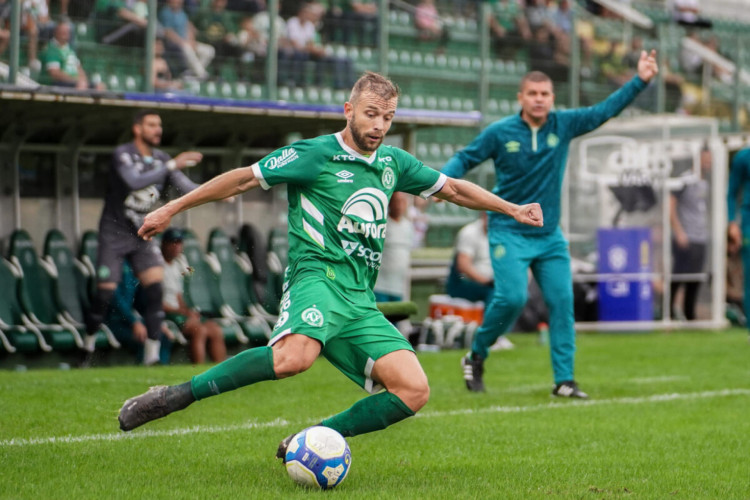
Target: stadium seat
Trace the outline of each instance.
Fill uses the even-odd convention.
[[[0,259],[0,342],[5,350],[10,353],[19,352],[33,352],[42,351],[48,352],[53,349],[46,341],[40,330],[34,326],[22,310],[18,297],[21,274],[14,266],[4,259]]]
[[[84,348],[83,340],[78,330],[63,314],[57,304],[55,297],[54,283],[56,270],[46,262],[39,258],[29,234],[25,230],[19,229],[13,232],[10,240],[9,259],[22,276],[20,284],[20,302],[24,312],[33,325],[40,330],[53,349],[63,351],[77,348]]]
[[[225,317],[230,317],[239,323],[247,337],[253,342],[265,344],[271,338],[271,325],[275,324],[277,317],[268,313],[253,299],[248,288],[248,283],[251,278],[251,268],[248,261],[241,260],[229,238],[221,229],[215,229],[210,232],[207,257],[217,260],[219,268],[219,286],[224,303],[222,312]]]
[[[249,341],[239,324],[234,319],[225,317],[222,313],[224,303],[219,286],[220,282],[216,271],[201,249],[199,241],[191,231],[185,229],[183,244],[184,255],[190,267],[190,271],[185,278],[184,287],[184,297],[188,306],[197,310],[202,314],[215,320],[221,326],[227,343],[245,343]]]
[[[90,281],[89,269],[80,262],[75,259],[64,235],[59,230],[53,229],[48,232],[45,240],[43,252],[43,260],[57,273],[54,282],[56,292],[55,296],[58,307],[68,323],[76,327],[80,333],[84,333],[84,308],[89,304],[89,297],[87,285]],[[102,325],[97,335],[95,346],[98,350],[108,346],[119,349],[120,345],[106,325]]]
[[[288,240],[286,229],[274,228],[269,232],[268,249],[268,261],[270,274],[268,282],[269,287],[266,295],[267,299],[266,308],[273,314],[278,314],[278,305],[282,295],[286,268],[288,263],[288,253],[289,249]]]

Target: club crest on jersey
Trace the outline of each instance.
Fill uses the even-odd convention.
[[[395,184],[395,176],[393,171],[391,167],[386,167],[383,172],[381,179],[383,186],[387,189],[392,189]]]
[[[286,165],[294,161],[299,158],[298,154],[294,148],[288,148],[281,151],[280,155],[269,158],[264,164],[264,168],[271,170],[281,168]]]
[[[343,170],[335,174],[339,178],[338,183],[352,183],[353,181],[351,178],[355,175],[347,170]]]
[[[310,325],[315,327],[319,327],[323,326],[324,320],[323,314],[318,310],[314,307],[311,307],[302,312],[301,319],[306,323]]]

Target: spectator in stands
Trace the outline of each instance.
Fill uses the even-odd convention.
[[[494,277],[489,252],[489,243],[487,233],[487,214],[483,212],[477,220],[462,227],[459,231],[455,240],[453,260],[446,283],[446,293],[452,297],[463,298],[473,302],[482,301],[488,304],[494,289]]]
[[[89,89],[104,90],[106,86],[102,82],[96,83],[90,82],[75,52],[69,45],[71,28],[70,24],[62,22],[56,25],[53,37],[42,54],[43,65],[39,83],[56,86],[76,88],[80,90]]]
[[[684,297],[682,309],[685,319],[690,320],[696,319],[695,308],[701,281],[693,278],[685,280],[681,280],[681,274],[697,274],[703,272],[706,253],[710,233],[708,225],[708,199],[710,190],[709,179],[712,163],[711,150],[705,145],[700,154],[700,178],[685,183],[680,190],[671,192],[669,202],[671,227],[672,231],[673,279],[671,283],[671,318],[679,318],[676,302],[676,294],[684,285]]]
[[[152,73],[153,81],[153,87],[156,92],[172,92],[182,90],[183,86],[182,81],[178,79],[174,79],[172,75],[168,64],[164,56],[165,50],[163,38],[156,38],[154,44],[154,56]]]
[[[8,46],[11,34],[10,27],[11,10],[12,8],[11,0],[0,0],[0,56],[4,53]]]
[[[342,10],[343,14],[343,43],[346,45],[352,44],[356,33],[360,45],[378,46],[378,7],[377,0],[343,0]]]
[[[606,54],[601,58],[600,65],[600,71],[604,81],[615,88],[619,88],[632,78],[632,70],[628,65],[624,58],[624,50],[620,42],[610,41],[610,47]]]
[[[155,242],[143,240],[137,236],[137,229],[148,211],[158,203],[162,195],[170,186],[185,194],[197,186],[179,170],[195,165],[202,160],[202,154],[193,151],[183,152],[173,158],[157,148],[160,144],[163,131],[161,118],[155,111],[143,110],[135,115],[132,125],[133,141],[116,148],[113,154],[104,206],[99,225],[97,267],[97,287],[91,306],[86,312],[86,349],[93,351],[97,332],[121,277],[122,262],[127,260],[141,283],[146,305],[143,312],[144,322],[148,332],[145,348],[147,359],[160,349],[159,339],[164,313],[162,307],[163,258]]]
[[[414,229],[411,220],[407,217],[408,205],[408,199],[406,194],[402,192],[394,192],[388,206],[387,230],[388,236],[384,244],[377,281],[374,287],[375,299],[379,302],[386,302],[407,300],[408,285],[407,281],[410,277],[411,253]]]
[[[46,0],[23,0],[22,7],[22,20],[21,33],[28,37],[28,49],[27,58],[29,67],[33,72],[38,73],[41,69],[41,64],[38,58],[38,46],[40,42],[48,42],[52,36],[55,24],[50,18],[48,6]]]
[[[303,63],[308,58],[306,54],[295,49],[288,38],[287,24],[278,13],[282,3],[277,1],[277,13],[273,16],[278,44],[278,80],[281,85],[294,85],[302,83],[303,71]],[[265,0],[262,0],[264,9],[253,17],[252,26],[257,38],[256,44],[257,50],[262,52],[263,61],[268,50],[268,44],[270,35],[271,17],[265,6]]]
[[[534,37],[529,47],[529,57],[531,69],[543,72],[547,74],[555,81],[566,81],[568,77],[569,58],[561,48],[562,46],[557,43],[550,30],[547,26],[543,25],[537,28],[534,32]]]
[[[210,4],[210,8],[200,10],[195,19],[195,24],[197,31],[197,41],[208,44],[214,47],[216,55],[223,58],[239,56],[240,52],[238,45],[236,34],[238,30],[235,24],[233,16],[226,10],[227,0],[212,0]]]
[[[320,43],[320,38],[317,27],[323,15],[323,6],[317,3],[306,3],[301,6],[297,16],[290,18],[287,22],[287,34],[294,56],[286,61],[297,66],[295,81],[298,85],[303,83],[304,73],[303,61],[309,59],[315,62],[316,68],[315,85],[324,85],[324,75],[331,74],[333,86],[337,89],[350,88],[355,80],[352,63],[348,57],[327,53],[325,49]]]
[[[143,46],[145,42],[145,36],[147,24],[147,4],[140,2],[128,2],[124,0],[97,0],[94,6],[94,26],[96,38],[100,43],[128,46]]]
[[[673,18],[679,24],[690,27],[703,28],[712,28],[712,21],[701,16],[700,13],[700,4],[699,0],[671,0],[671,7]]]
[[[413,203],[408,210],[408,218],[411,220],[414,227],[414,236],[412,246],[414,248],[422,248],[425,244],[426,234],[428,230],[430,220],[429,216],[426,212],[430,202],[420,197],[416,197],[413,199]]]
[[[174,322],[189,341],[190,357],[191,361],[196,364],[201,364],[205,362],[207,345],[209,355],[214,362],[222,362],[226,357],[226,348],[221,327],[214,321],[202,318],[199,312],[188,307],[184,298],[184,277],[190,272],[188,264],[183,255],[183,232],[176,228],[169,228],[162,236],[161,250],[165,261],[163,286],[164,284],[163,306],[166,318]]]
[[[449,39],[449,31],[447,26],[441,19],[435,4],[435,0],[422,0],[417,5],[414,14],[414,24],[418,32],[418,36],[420,40],[427,41],[440,40],[438,51],[440,53],[444,52],[447,43]]]
[[[490,33],[497,53],[501,54],[505,57],[511,57],[517,49],[525,46],[521,36],[522,31],[529,32],[528,24],[519,4],[516,0],[499,0],[491,4],[492,10],[489,20]]]
[[[205,79],[209,76],[206,68],[215,56],[215,49],[210,45],[199,42],[195,39],[196,33],[195,27],[190,21],[183,7],[183,0],[168,0],[159,13],[159,21],[165,30],[167,55],[172,54],[177,56],[179,62],[175,63],[181,73],[186,67],[196,78]]]
[[[550,344],[555,386],[551,395],[563,397],[588,398],[587,394],[580,390],[574,379],[575,336],[571,263],[568,245],[559,226],[561,190],[570,142],[576,137],[592,131],[627,107],[657,74],[656,52],[647,53],[643,50],[638,66],[638,75],[602,102],[590,107],[573,110],[553,111],[554,100],[553,83],[547,74],[534,71],[521,78],[518,96],[521,112],[493,123],[483,130],[472,143],[452,157],[441,171],[452,177],[462,177],[471,169],[489,159],[494,159],[496,179],[495,192],[521,203],[534,198],[541,201],[546,220],[543,228],[526,228],[503,216],[492,214],[489,220],[490,255],[495,276],[495,289],[492,299],[486,309],[483,323],[474,335],[471,352],[463,359],[464,379],[470,391],[484,391],[484,365],[491,344],[510,328],[526,302],[526,281],[529,268],[533,271],[550,311]]]
[[[124,261],[122,269],[122,279],[115,291],[107,311],[105,323],[123,347],[133,352],[144,365],[152,365],[157,363],[168,364],[170,357],[172,334],[167,328],[162,326],[160,333],[161,348],[156,351],[151,351],[147,357],[145,353],[144,345],[147,339],[147,331],[141,315],[138,311],[142,311],[144,304],[140,291],[139,282],[128,263]]]

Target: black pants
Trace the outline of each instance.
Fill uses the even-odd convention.
[[[679,247],[673,240],[672,244],[673,256],[673,278],[680,279],[680,274],[693,274],[702,272],[704,264],[707,244],[703,243],[690,242],[686,248]],[[671,285],[671,312],[673,319],[675,315],[675,293],[684,285],[685,289],[684,296],[683,309],[686,319],[691,320],[695,319],[695,306],[701,281],[690,280],[692,281],[673,281]]]

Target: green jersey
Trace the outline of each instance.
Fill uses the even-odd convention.
[[[440,190],[446,181],[444,175],[428,167],[406,152],[395,147],[382,145],[369,157],[363,156],[345,144],[340,133],[297,142],[275,151],[252,166],[253,171],[264,189],[283,183],[287,184],[289,208],[288,226],[289,244],[289,276],[291,281],[302,272],[321,272],[342,289],[370,292],[378,274],[386,230],[387,208],[392,192],[401,191],[427,198]]]
[[[60,69],[66,74],[72,77],[78,77],[79,59],[69,44],[61,45],[53,38],[50,42],[42,57],[44,64],[44,70],[41,76],[40,83],[49,84],[53,84],[54,82],[49,74],[49,69]]]

